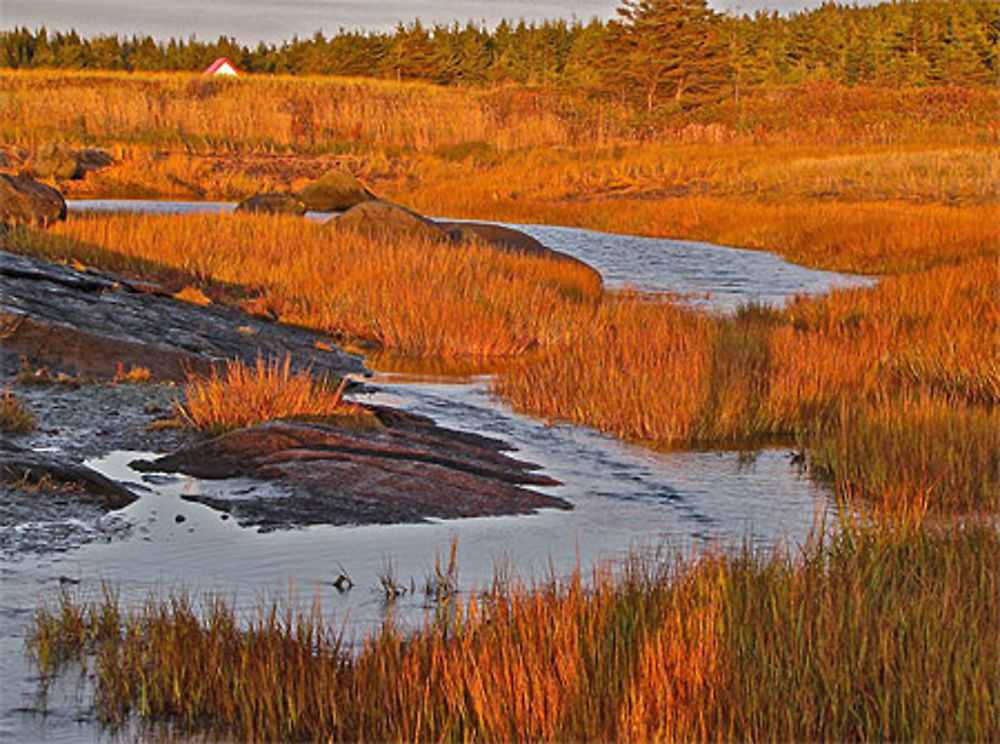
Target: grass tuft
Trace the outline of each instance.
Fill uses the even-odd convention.
[[[258,359],[254,368],[237,361],[228,361],[224,376],[216,372],[207,377],[191,377],[185,389],[185,402],[177,406],[180,418],[193,428],[215,434],[280,418],[309,417],[357,418],[369,415],[363,407],[342,400],[346,379],[334,387],[324,378],[316,379],[307,371],[292,373],[290,356],[283,361]]]

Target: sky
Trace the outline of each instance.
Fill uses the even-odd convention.
[[[503,18],[531,21],[559,18],[589,20],[595,16],[604,19],[613,18],[617,0],[354,0],[0,0],[0,26],[6,29],[23,26],[33,29],[43,25],[51,30],[76,30],[85,36],[103,34],[150,35],[159,40],[196,36],[202,40],[214,40],[223,34],[245,44],[281,42],[294,36],[307,37],[319,29],[329,36],[341,29],[390,30],[400,22],[407,23],[417,18],[426,24],[474,21],[492,26]],[[817,7],[822,0],[709,0],[709,5],[720,11],[750,12],[763,8],[785,12]]]

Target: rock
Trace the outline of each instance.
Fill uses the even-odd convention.
[[[436,242],[445,242],[451,239],[448,233],[437,224],[406,208],[384,201],[368,201],[353,207],[337,217],[332,219],[327,223],[340,230],[350,230],[371,237],[386,237],[430,240]]]
[[[0,169],[13,172],[19,172],[27,158],[29,153],[25,150],[9,145],[0,146]]]
[[[504,251],[528,255],[551,256],[566,256],[544,246],[541,242],[525,233],[515,229],[495,224],[474,222],[453,222],[440,220],[436,222],[455,239],[466,242],[483,244]]]
[[[81,178],[88,172],[99,170],[110,166],[114,164],[114,159],[107,151],[99,148],[85,148],[84,150],[76,152],[75,155],[77,162],[77,170],[73,177],[76,178]]]
[[[538,240],[523,232],[516,229],[491,223],[467,222],[437,221],[455,240],[487,246],[501,251],[571,262],[592,272],[597,287],[602,286],[603,280],[601,274],[584,262],[568,254],[548,248]]]
[[[235,211],[257,214],[267,214],[304,215],[307,210],[305,205],[298,199],[290,195],[273,193],[257,194],[242,201],[236,206]]]
[[[294,495],[284,498],[256,491],[226,498],[196,495],[187,498],[234,515],[241,526],[292,527],[316,524],[353,524],[415,522],[431,519],[531,513],[540,508],[572,508],[564,500],[521,487],[526,484],[554,485],[556,481],[533,472],[537,467],[503,454],[504,444],[496,440],[446,429],[422,418],[388,415],[375,427],[347,428],[317,421],[273,421],[196,443],[154,461],[131,463],[138,470],[180,472],[202,478],[251,477],[270,481]]]
[[[38,178],[53,178],[57,180],[68,180],[78,177],[79,165],[77,157],[69,147],[61,143],[47,143],[40,148],[31,159],[29,165],[31,173]]]
[[[96,499],[105,509],[118,509],[130,504],[137,498],[131,491],[88,467],[44,453],[35,452],[18,447],[7,441],[0,439],[0,480],[9,484],[38,487],[47,483],[49,488],[69,485],[81,489],[84,494],[83,499]]]
[[[330,212],[346,210],[359,204],[375,198],[373,194],[360,183],[354,176],[339,170],[332,170],[304,188],[297,196],[309,211]]]
[[[220,367],[227,358],[253,364],[258,356],[281,359],[290,354],[294,370],[310,367],[315,374],[337,377],[364,369],[360,358],[327,344],[323,337],[300,328],[250,318],[242,312],[215,304],[203,307],[173,299],[164,292],[151,292],[147,285],[134,286],[126,280],[90,270],[85,271],[9,253],[0,253],[0,278],[4,290],[0,298],[0,336],[3,340],[3,367],[6,372],[15,372],[20,354],[35,364],[48,364],[53,370],[111,379],[119,366],[148,368],[154,381],[185,380],[189,372],[204,372]],[[249,327],[255,330],[251,337],[240,330]]]
[[[35,226],[45,227],[55,222],[66,218],[66,204],[61,194],[55,189],[47,185],[26,177],[0,174],[0,222],[7,224],[20,223]]]

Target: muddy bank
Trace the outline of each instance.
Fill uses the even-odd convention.
[[[15,383],[8,376],[4,382],[33,416],[36,425],[25,433],[4,432],[0,441],[0,553],[8,558],[27,553],[61,552],[95,541],[118,539],[129,534],[132,526],[115,512],[137,499],[144,491],[109,479],[85,465],[83,461],[117,449],[131,448],[154,452],[168,452],[197,437],[189,430],[156,427],[154,422],[168,417],[181,389],[173,385],[116,385],[97,381],[69,384]]]

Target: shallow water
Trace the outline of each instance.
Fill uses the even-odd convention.
[[[394,526],[322,527],[265,533],[244,529],[204,505],[185,500],[183,495],[206,490],[219,494],[250,488],[268,490],[275,499],[288,497],[279,488],[249,481],[202,482],[191,478],[137,473],[127,466],[132,459],[148,458],[152,453],[119,451],[88,463],[109,476],[133,483],[142,498],[113,516],[131,526],[109,542],[96,541],[60,552],[22,552],[4,559],[0,675],[3,682],[0,736],[13,740],[92,741],[100,732],[73,684],[65,682],[50,694],[48,719],[31,713],[36,680],[22,650],[26,624],[39,600],[53,600],[65,582],[80,582],[77,590],[95,595],[101,581],[111,581],[129,602],[184,587],[196,594],[219,591],[242,607],[252,607],[263,597],[319,598],[329,618],[345,624],[350,635],[362,635],[381,621],[386,611],[378,577],[390,569],[399,583],[414,590],[397,600],[394,615],[404,623],[418,623],[426,611],[422,587],[439,554],[445,559],[451,539],[457,539],[460,587],[464,592],[489,585],[498,566],[526,579],[559,576],[646,549],[696,550],[705,545],[769,547],[801,544],[823,514],[834,508],[826,492],[799,472],[784,449],[768,449],[749,457],[729,452],[652,452],[574,425],[553,425],[514,413],[488,395],[489,377],[413,381],[405,376],[375,374],[376,391],[356,397],[431,416],[442,425],[492,435],[510,442],[517,457],[538,463],[563,485],[545,489],[573,503],[573,511],[548,510],[533,516],[482,518]],[[552,247],[578,257],[600,269],[609,284],[691,295],[689,300],[724,312],[747,300],[778,303],[790,294],[823,291],[835,283],[853,283],[853,278],[795,267],[774,256],[689,242],[635,238],[559,228],[525,226],[525,230]],[[231,204],[155,203],[152,208],[159,212],[221,211]],[[351,592],[340,594],[330,584],[342,570],[356,582]],[[92,208],[95,203],[71,202],[71,209]]]

